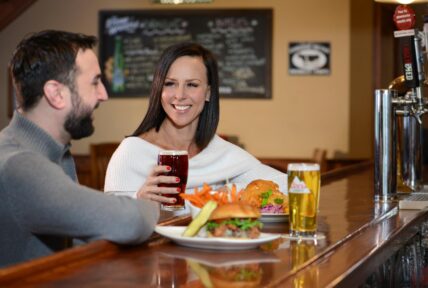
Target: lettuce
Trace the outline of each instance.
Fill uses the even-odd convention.
[[[261,208],[262,208],[268,204],[268,200],[269,198],[272,194],[273,193],[272,190],[268,190],[268,191],[261,193],[260,198],[261,196]]]
[[[229,225],[227,224],[233,225],[237,227],[241,230],[247,230],[253,227],[257,227],[262,228],[263,224],[258,220],[254,220],[249,218],[233,218],[225,220],[224,220],[220,222],[210,221],[207,224],[207,228],[208,232],[213,230],[221,225]]]

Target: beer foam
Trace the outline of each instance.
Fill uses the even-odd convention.
[[[289,165],[288,163],[287,171],[319,171],[320,169],[320,168],[319,164],[315,163],[290,163]]]
[[[188,155],[188,152],[184,150],[161,150],[163,151],[159,151],[159,155],[168,155],[173,156],[184,155]]]

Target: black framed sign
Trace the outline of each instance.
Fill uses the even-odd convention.
[[[272,9],[246,9],[174,10],[163,10],[132,10],[100,11],[99,15],[100,61],[106,81],[106,87],[111,97],[145,97],[149,95],[155,66],[163,50],[167,47],[180,41],[193,41],[199,43],[213,52],[217,58],[219,66],[220,88],[220,95],[225,98],[271,98],[271,61],[272,39]]]

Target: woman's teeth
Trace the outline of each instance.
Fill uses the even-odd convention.
[[[175,109],[182,111],[189,109],[191,106],[189,105],[184,106],[182,105],[174,105]]]

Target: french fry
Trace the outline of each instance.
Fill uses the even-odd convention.
[[[223,192],[221,195],[221,204],[224,204],[228,202],[227,195],[227,194]]]
[[[236,196],[237,196],[236,193],[236,185],[234,184],[232,184],[231,192],[230,196],[231,194],[231,202],[235,202],[237,201]]]
[[[209,191],[210,191],[213,189],[206,183],[203,184],[203,189]]]
[[[194,194],[188,194],[180,193],[180,197],[181,197],[186,200],[190,201],[194,206],[201,207],[205,204],[204,201],[203,201]]]
[[[240,196],[243,190],[238,192],[235,184],[233,184],[231,190],[228,192],[226,188],[221,191],[213,191],[211,187],[205,182],[201,188],[194,187],[194,194],[190,194],[180,193],[180,197],[190,202],[195,206],[201,208],[209,201],[212,200],[218,203],[218,205],[222,205],[231,202],[236,202],[240,201]]]
[[[215,201],[220,202],[220,198],[218,193],[214,194],[212,196]]]
[[[244,191],[244,189],[241,189],[237,194],[237,201],[240,201],[241,200],[241,196]]]

